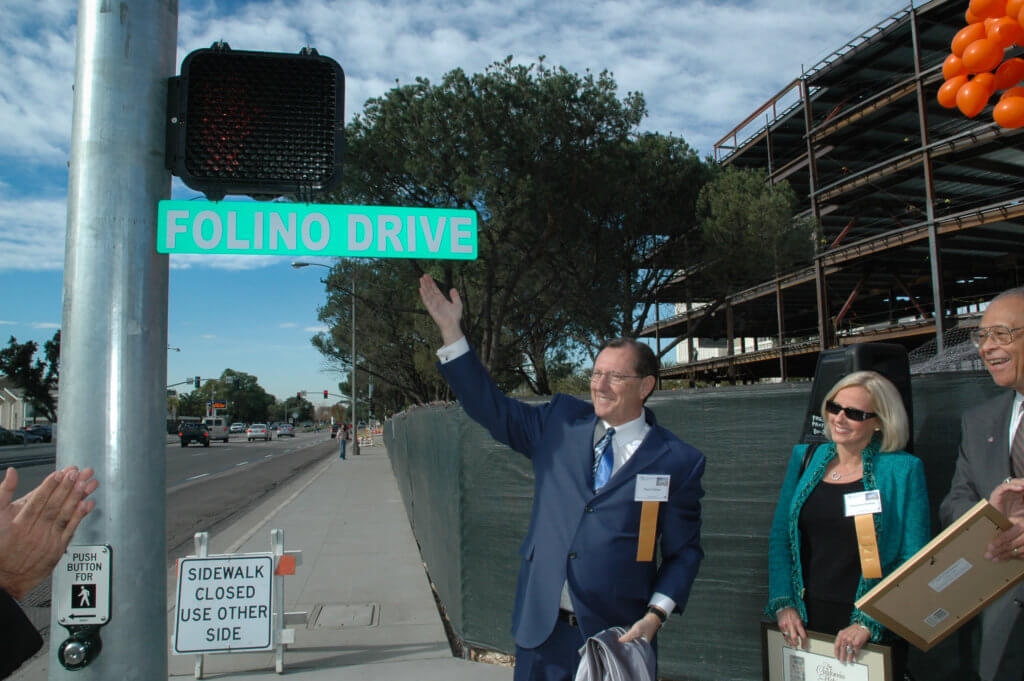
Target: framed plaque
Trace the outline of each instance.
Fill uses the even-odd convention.
[[[923,548],[856,602],[856,607],[922,650],[927,651],[969,621],[985,607],[1024,578],[1024,560],[1008,560],[995,563],[984,558],[985,549],[997,532],[1010,527],[1009,521],[985,500],[981,500]]]
[[[763,681],[817,681],[822,678],[831,681],[892,681],[892,654],[891,647],[869,643],[862,648],[854,662],[844,663],[833,657],[835,636],[807,630],[808,642],[805,648],[798,648],[787,645],[776,624],[763,621],[761,627]]]

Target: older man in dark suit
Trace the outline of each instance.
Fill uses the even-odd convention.
[[[555,395],[548,404],[534,407],[503,396],[469,346],[461,330],[462,303],[454,288],[447,300],[428,274],[419,282],[422,301],[441,331],[444,345],[439,352],[441,370],[469,416],[486,427],[495,438],[531,459],[535,480],[531,525],[520,548],[521,562],[512,627],[516,643],[515,681],[571,681],[581,658],[578,651],[586,638],[615,625],[628,629],[621,642],[644,638],[651,642],[670,612],[682,612],[703,555],[700,545],[701,478],[705,463],[703,455],[658,425],[643,403],[654,389],[657,361],[648,347],[625,338],[609,343],[598,355],[593,368],[590,403],[565,395]],[[657,533],[661,551],[661,565],[638,556],[642,504],[637,497],[658,496]]]
[[[987,369],[997,385],[1008,388],[1007,392],[966,412],[963,417],[959,453],[951,488],[941,505],[940,516],[944,525],[951,523],[981,499],[986,498],[1015,524],[1012,528],[999,534],[988,548],[986,557],[993,560],[1024,559],[1024,429],[1021,425],[1024,400],[1024,287],[1006,291],[992,300],[986,309],[979,326],[972,335]],[[982,640],[978,674],[986,681],[1022,681],[1024,677],[1024,584],[1019,584],[987,608],[982,615]]]

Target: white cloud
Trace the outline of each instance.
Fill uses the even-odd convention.
[[[181,0],[178,28],[178,64],[190,51],[224,38],[233,48],[294,52],[307,43],[337,60],[346,71],[346,118],[361,112],[364,101],[421,75],[435,82],[457,66],[472,74],[509,55],[526,64],[546,54],[548,64],[577,72],[610,70],[618,81],[620,97],[629,91],[643,91],[650,114],[641,127],[679,135],[703,154],[711,153],[714,142],[801,72],[860,32],[907,5],[907,0],[854,0],[844,3],[810,3],[794,0],[735,2],[644,0],[594,0],[584,3],[542,3],[538,0],[425,0],[415,3],[399,0],[356,0],[342,4],[329,0],[264,0],[233,4],[230,14],[212,0]],[[0,187],[0,270],[60,270],[64,261],[65,188],[70,139],[77,2],[73,0],[5,0],[0,46]],[[283,257],[176,255],[170,259],[171,268],[257,269],[279,264]]]
[[[285,323],[283,323],[279,324],[279,328],[293,328],[297,327],[297,324],[289,322]]]
[[[304,327],[303,331],[314,333],[324,333],[329,332],[330,328],[324,325],[319,325],[315,326]]]
[[[57,329],[61,328],[61,324],[52,322],[34,322],[30,325],[36,329]]]
[[[200,337],[207,340],[212,340],[217,338],[217,336],[213,334],[202,334]]]

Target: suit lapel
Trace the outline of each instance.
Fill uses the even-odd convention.
[[[1010,391],[1008,396],[999,403],[999,408],[994,410],[992,418],[988,423],[983,435],[985,439],[984,448],[992,455],[985,457],[995,468],[992,474],[1001,480],[1010,474],[1009,451],[1009,428],[1014,392]]]

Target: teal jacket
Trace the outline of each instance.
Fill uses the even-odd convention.
[[[922,548],[931,538],[929,506],[923,465],[920,459],[906,452],[880,452],[877,437],[862,452],[864,489],[881,491],[882,513],[873,515],[883,575],[887,575]],[[801,476],[800,469],[808,445],[797,445],[793,449],[781,491],[770,534],[769,553],[769,602],[764,613],[773,618],[781,608],[794,607],[803,621],[808,621],[804,601],[804,583],[801,566],[798,520],[803,505],[813,489],[820,482],[829,463],[836,455],[835,445],[830,442],[820,446]],[[855,607],[851,616],[851,624],[861,624],[871,629],[871,641],[881,641],[884,630],[882,625]],[[880,579],[867,579],[861,576],[855,598],[860,598],[878,583]]]

